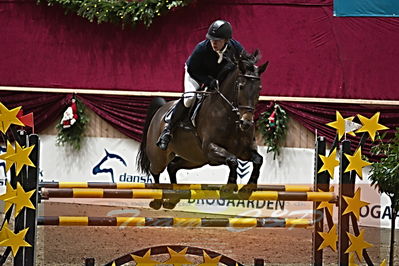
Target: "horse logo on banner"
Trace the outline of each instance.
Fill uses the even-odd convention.
[[[96,166],[95,165],[92,171],[93,175],[101,174],[102,173],[106,173],[111,175],[112,182],[115,183],[115,169],[119,170],[120,168],[124,168],[124,170],[126,169],[127,165],[127,164],[124,159],[120,156],[116,154],[108,152],[106,149],[104,149],[106,154]],[[123,170],[122,170],[121,170],[116,173],[123,172]]]

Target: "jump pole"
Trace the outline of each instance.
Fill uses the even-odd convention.
[[[42,189],[42,199],[57,198],[124,198],[147,199],[220,199],[243,200],[238,193],[233,193],[225,197],[217,190],[179,190],[153,189],[91,189],[69,188],[65,188],[61,189]],[[244,200],[274,200],[297,201],[323,201],[336,202],[337,196],[332,192],[292,192],[270,191],[255,191],[248,197]]]
[[[313,221],[309,219],[272,218],[266,217],[268,218],[182,218],[160,217],[155,218],[151,217],[98,217],[76,216],[38,216],[38,225],[43,226],[121,226],[144,227],[220,227],[243,228],[261,227],[262,228],[284,227],[291,228],[305,228],[313,225]]]
[[[123,183],[101,182],[42,182],[38,184],[40,188],[84,188],[92,188],[115,189],[159,189],[182,190],[219,190],[227,184],[168,184],[164,183],[160,184],[150,183]],[[255,191],[280,191],[303,192],[308,192],[313,191],[311,186],[305,185],[281,185],[272,184],[268,185],[255,185]],[[238,184],[239,189],[245,186],[244,184]]]

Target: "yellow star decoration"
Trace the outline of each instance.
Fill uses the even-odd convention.
[[[333,214],[333,211],[334,203],[330,203],[327,201],[323,201],[318,205],[317,209],[321,209],[326,208],[330,214],[332,218]],[[329,192],[334,192],[334,188],[332,185],[329,190]],[[319,189],[318,191],[320,192],[324,192],[323,191]]]
[[[361,115],[357,115],[360,120],[363,126],[355,132],[357,133],[362,132],[368,132],[373,142],[376,134],[376,131],[380,130],[384,130],[389,129],[389,128],[385,126],[378,123],[380,112],[378,112],[375,114],[369,119]]]
[[[332,122],[331,122],[327,124],[326,125],[336,129],[338,134],[338,140],[340,140],[344,134],[345,132],[345,121],[343,117],[342,116],[339,111],[336,111],[336,121]]]
[[[11,124],[22,126],[24,126],[24,125],[17,117],[17,115],[21,108],[21,106],[13,109],[11,110],[7,109],[0,101],[0,131],[5,134]]]
[[[215,266],[219,265],[219,262],[222,256],[222,255],[217,256],[213,258],[211,258],[204,250],[203,253],[203,257],[204,261],[203,263],[198,265],[199,266]]]
[[[339,161],[337,160],[336,159],[336,149],[334,149],[329,156],[327,156],[319,155],[323,163],[323,165],[318,172],[319,173],[327,170],[330,175],[330,176],[333,180],[334,174],[334,168],[339,165]]]
[[[26,234],[29,229],[30,228],[26,228],[15,234],[12,230],[8,228],[8,224],[7,222],[7,227],[5,223],[1,231],[5,230],[3,234],[3,232],[0,234],[5,235],[7,235],[7,239],[5,239],[0,242],[0,246],[10,246],[12,250],[14,258],[17,253],[20,247],[32,247],[29,243],[24,240]]]
[[[387,264],[386,259],[385,259],[381,262],[380,266],[386,266]]]
[[[6,163],[6,171],[7,173],[13,164],[13,161],[8,159],[8,157],[16,153],[12,145],[8,140],[7,143],[6,153],[0,154],[0,160],[4,160]]]
[[[349,160],[349,164],[345,170],[345,173],[351,171],[351,170],[355,170],[358,176],[362,179],[362,168],[372,164],[368,162],[363,160],[362,161],[361,147],[358,148],[353,156],[346,154],[345,155],[348,160]]]
[[[358,266],[358,265],[355,261],[355,254],[353,251],[351,254],[350,252],[349,259],[349,266]]]
[[[131,254],[132,257],[136,263],[136,266],[154,266],[158,264],[160,264],[160,262],[156,261],[151,259],[151,249],[148,249],[148,250],[143,257],[137,256],[138,255],[133,255]]]
[[[350,240],[351,244],[347,250],[346,249],[345,253],[349,253],[355,251],[360,261],[364,260],[363,259],[363,249],[365,249],[374,246],[364,240],[364,234],[365,230],[364,229],[360,231],[359,236],[356,237],[356,236],[348,232],[347,233],[348,236]]]
[[[15,204],[15,211],[14,215],[15,217],[18,216],[19,212],[25,207],[33,209],[35,209],[35,208],[30,199],[30,198],[33,194],[35,191],[35,189],[27,192],[25,192],[23,188],[19,182],[17,184],[16,193],[16,197],[12,198],[6,202],[9,202],[13,204]]]
[[[172,249],[168,247],[169,255],[170,253],[170,258],[166,261],[161,264],[172,264],[175,266],[179,266],[185,264],[194,264],[186,258],[186,253],[188,249],[187,247],[182,250],[179,252],[177,252]]]
[[[353,212],[357,220],[359,220],[360,210],[363,206],[366,206],[370,204],[366,202],[360,200],[360,196],[361,190],[362,189],[358,188],[355,193],[354,197],[353,198],[345,196],[343,196],[344,199],[348,205],[343,213],[343,215]]]
[[[334,225],[328,233],[322,232],[318,232],[323,239],[324,239],[318,250],[324,249],[325,247],[329,247],[335,252],[336,252],[337,246],[338,237],[337,232],[337,227],[334,223]]]
[[[16,142],[16,146],[15,153],[7,157],[6,159],[13,161],[16,165],[16,174],[18,175],[24,165],[35,167],[35,166],[31,160],[30,160],[29,156],[35,145],[29,146],[31,147],[23,148],[21,147],[18,142]]]
[[[0,231],[0,242],[5,240],[8,239],[8,234],[5,228],[9,228],[9,225],[7,220],[5,220],[3,226]]]
[[[115,261],[114,261],[111,266],[116,266],[116,265]]]
[[[4,212],[7,212],[12,205],[11,201],[15,199],[17,195],[17,191],[13,188],[9,182],[6,182],[6,193],[1,195],[0,196],[0,200],[6,201],[5,202],[5,207]]]
[[[326,125],[336,129],[337,130],[338,138],[339,141],[345,133],[347,133],[353,136],[355,136],[355,134],[353,131],[353,125],[357,125],[356,124],[352,122],[354,118],[354,116],[349,117],[344,119],[340,113],[338,112],[340,111],[336,111],[336,121],[328,123]]]

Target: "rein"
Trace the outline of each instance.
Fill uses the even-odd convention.
[[[216,87],[213,91],[195,91],[187,92],[183,93],[183,97],[191,97],[189,96],[184,96],[184,94],[193,94],[208,95],[217,93],[230,107],[232,112],[236,114],[238,118],[239,119],[235,121],[237,125],[238,124],[240,123],[239,118],[240,118],[240,114],[239,110],[241,109],[245,109],[250,111],[254,111],[256,109],[252,106],[238,105],[238,97],[241,84],[236,80],[234,88],[235,96],[235,101],[231,102],[228,100],[224,94],[220,92],[219,88],[219,83],[217,80]],[[249,79],[255,79],[260,80],[260,77],[258,76],[253,75],[249,74],[239,74],[238,77],[243,77]]]

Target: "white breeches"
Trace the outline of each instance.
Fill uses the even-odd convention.
[[[184,92],[185,92],[183,96],[184,98],[184,106],[187,107],[187,108],[192,106],[192,105],[195,101],[196,94],[195,93],[191,93],[189,92],[194,92],[198,90],[199,88],[199,84],[191,77],[187,71],[187,66],[185,66],[184,83]]]

